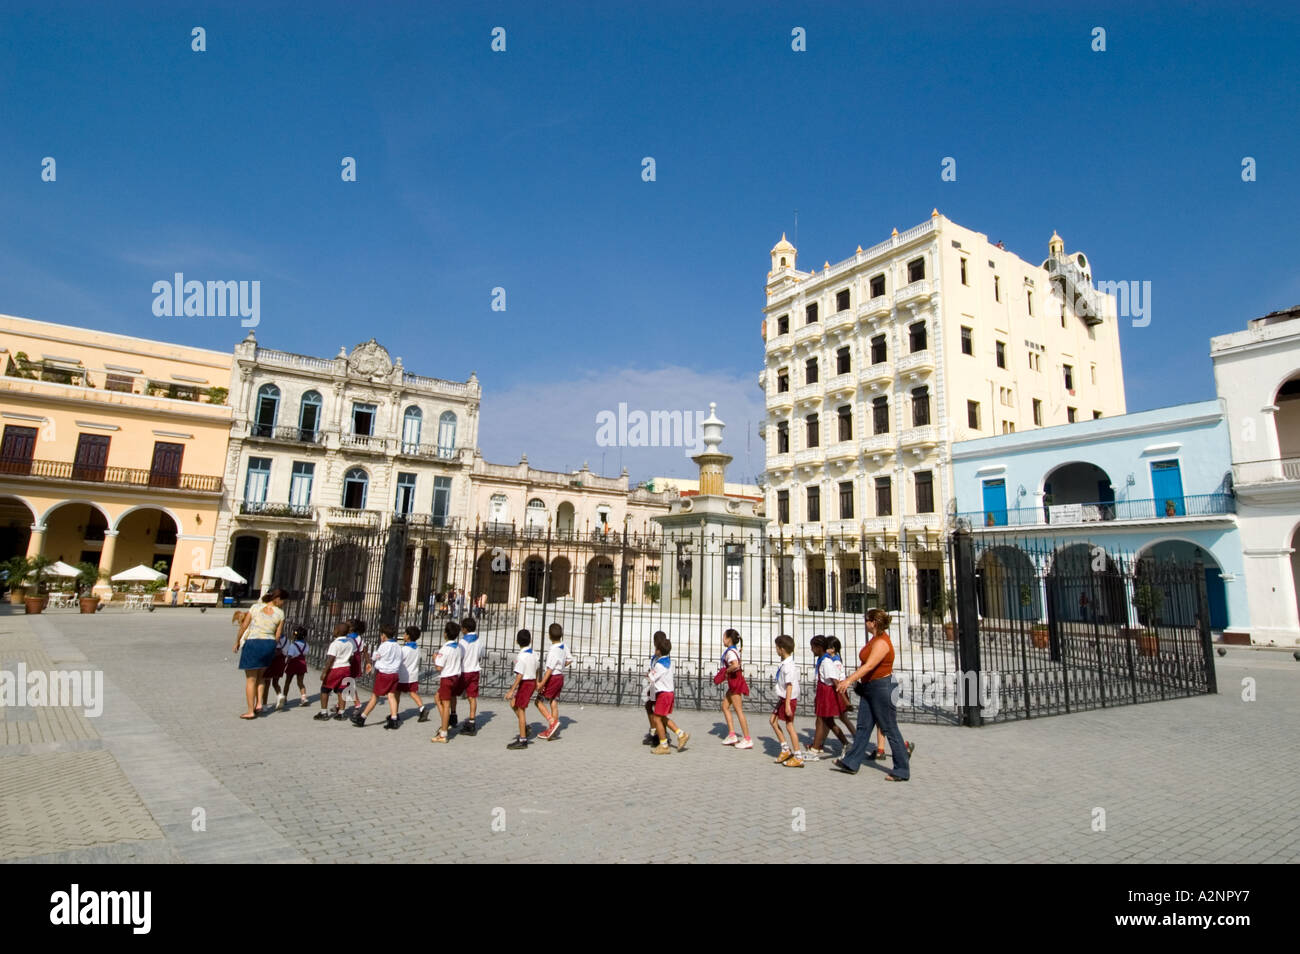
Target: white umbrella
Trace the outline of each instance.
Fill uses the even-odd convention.
[[[166,579],[163,574],[145,565],[141,564],[112,576],[111,581],[116,582],[152,582]]]
[[[199,577],[218,579],[233,583],[242,584],[248,583],[246,579],[227,566],[221,566],[208,569],[198,574]]]
[[[80,576],[80,570],[61,561],[56,561],[46,567],[43,571],[43,575],[48,576],[54,576],[70,578]]]

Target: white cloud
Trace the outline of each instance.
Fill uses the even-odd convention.
[[[756,430],[766,414],[763,395],[757,384],[757,371],[739,376],[723,373],[704,374],[689,368],[665,367],[652,370],[629,368],[587,372],[576,378],[522,383],[505,391],[492,391],[490,382],[485,385],[478,444],[485,459],[498,464],[515,464],[524,452],[534,468],[564,471],[577,470],[586,461],[593,472],[616,477],[625,466],[633,482],[655,476],[695,477],[699,471],[689,458],[696,447],[602,446],[598,443],[598,415],[603,411],[617,416],[620,402],[627,405],[627,412],[691,412],[707,416],[709,402],[717,402],[717,416],[727,424],[721,449],[735,458],[726,475],[733,481],[751,481],[763,468],[764,446]]]

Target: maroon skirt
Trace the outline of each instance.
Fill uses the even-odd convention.
[[[301,655],[287,659],[284,672],[288,676],[306,675],[308,668],[306,658]]]
[[[285,672],[287,661],[285,656],[277,650],[270,664],[265,671],[264,676],[265,679],[279,679]]]
[[[727,679],[727,694],[749,695],[749,688],[744,676],[743,670],[737,670],[734,674],[730,674]]]

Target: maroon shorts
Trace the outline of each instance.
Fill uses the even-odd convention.
[[[538,693],[539,698],[543,698],[549,700],[555,700],[561,692],[564,680],[563,676],[558,676],[552,675]]]
[[[479,694],[480,671],[474,671],[462,674],[461,678],[460,693],[470,698],[478,698]]]
[[[513,708],[520,709],[526,709],[528,702],[536,688],[536,680],[522,680],[516,690],[514,697]]]
[[[286,660],[285,674],[289,676],[306,675],[308,668],[305,656],[300,655]]]
[[[840,699],[833,684],[818,682],[815,697],[815,715],[819,717],[836,718],[844,712]]]
[[[398,682],[396,689],[399,693],[418,694],[418,682],[402,683]]]
[[[454,676],[452,677],[443,677],[440,681],[437,698],[441,701],[449,701],[455,698],[459,693],[459,689],[461,681],[461,676]]]
[[[662,716],[668,716],[673,712],[674,693],[670,692],[660,692],[655,695],[654,710],[655,715]]]
[[[742,671],[739,670],[735,673],[728,676],[726,694],[749,695],[749,688]]]
[[[287,661],[283,654],[277,651],[264,673],[264,679],[278,679],[284,674]]]
[[[793,722],[794,713],[797,712],[798,699],[791,700],[790,706],[792,711],[788,716],[786,712],[786,700],[783,698],[778,701],[774,710],[774,714],[782,721],[789,723]]]
[[[379,696],[385,696],[397,690],[398,685],[399,673],[395,672],[391,673],[384,673],[376,671],[374,676],[373,691],[374,695]]]
[[[350,677],[350,668],[347,666],[340,666],[330,669],[326,674],[322,683],[322,691],[334,691],[341,690],[344,684],[344,680]]]

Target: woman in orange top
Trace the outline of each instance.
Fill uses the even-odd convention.
[[[913,746],[904,743],[898,727],[894,697],[895,681],[891,676],[895,653],[887,631],[890,620],[889,614],[879,609],[872,609],[867,614],[866,627],[871,638],[859,657],[863,665],[836,685],[839,691],[853,685],[861,700],[858,709],[858,720],[852,745],[842,758],[834,761],[834,768],[849,774],[856,774],[866,756],[872,732],[877,725],[889,741],[894,763],[893,772],[885,777],[890,781],[907,781],[910,776],[909,756]]]

